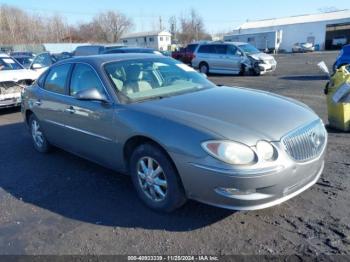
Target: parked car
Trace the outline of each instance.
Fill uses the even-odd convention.
[[[86,56],[95,55],[104,54],[106,51],[124,47],[123,45],[86,45],[82,46],[78,46],[73,53],[74,56]]]
[[[194,50],[194,57],[192,61],[192,66],[201,72],[206,74],[210,73],[227,74],[238,74],[243,75],[249,72],[255,75],[259,75],[274,71],[277,67],[277,63],[273,56],[264,53],[260,51],[251,44],[238,42],[210,42],[212,43],[201,44]]]
[[[36,74],[31,71],[26,69],[13,58],[5,54],[0,54],[0,108],[11,107],[15,107],[20,105],[21,101],[21,91],[26,87],[32,84],[36,78]]]
[[[343,47],[338,56],[333,66],[333,71],[335,71],[339,68],[345,65],[350,64],[350,45],[347,45]]]
[[[67,59],[72,57],[72,54],[68,52],[58,53],[53,53],[45,52],[36,56],[29,67],[29,69],[33,70],[37,72],[37,75],[39,75],[45,71],[52,65],[62,60]]]
[[[34,58],[33,56],[23,55],[14,55],[16,56],[11,56],[15,59],[21,64],[24,68],[29,69],[32,62],[33,62]]]
[[[131,176],[137,193],[144,203],[155,210],[171,211],[183,205],[187,199],[193,199],[216,206],[240,210],[255,210],[279,204],[299,194],[317,182],[323,170],[327,133],[320,118],[307,106],[291,99],[261,91],[242,88],[218,87],[190,67],[167,57],[150,54],[122,54],[116,59],[115,55],[80,57],[61,61],[53,65],[30,87],[23,94],[22,109],[23,117],[29,128],[35,149],[44,153],[54,145],[113,169]]]
[[[297,43],[293,45],[292,50],[293,53],[299,53],[314,52],[315,50],[315,46],[311,43]]]
[[[103,55],[104,54],[113,54],[130,53],[142,53],[153,54],[162,55],[162,53],[152,48],[144,48],[124,47],[120,47],[122,48],[111,49],[104,51]]]
[[[172,57],[177,60],[178,60],[186,64],[191,65],[194,57],[194,53],[197,48],[199,45],[199,43],[195,43],[193,44],[189,44],[186,48],[182,48],[178,51],[174,52],[172,52]]]

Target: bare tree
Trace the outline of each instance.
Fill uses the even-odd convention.
[[[91,22],[85,23],[78,26],[74,26],[68,25],[65,18],[57,14],[44,18],[37,14],[30,14],[18,8],[5,5],[0,5],[0,44],[6,45],[15,44],[29,44],[49,42],[70,42],[75,41],[106,42],[116,42],[120,39],[121,35],[127,32],[132,26],[132,20],[120,12],[109,11],[96,15]]]
[[[64,20],[60,15],[56,14],[50,18],[48,22],[48,26],[47,27],[49,31],[48,33],[49,39],[47,39],[51,42],[55,42],[58,43],[62,41],[68,34],[68,26],[64,21]]]
[[[106,11],[108,12],[101,13],[94,18],[92,24],[94,31],[97,31],[100,40],[108,42],[114,43],[119,41],[122,35],[129,31],[133,24],[131,20],[123,14],[119,12],[113,11]]]
[[[179,41],[183,44],[187,44],[193,42],[193,41],[204,40],[211,40],[211,36],[205,31],[205,28],[203,20],[201,16],[193,9],[190,10],[190,15],[188,16],[184,16],[180,17],[179,21],[180,23],[180,30],[178,33],[178,37]]]

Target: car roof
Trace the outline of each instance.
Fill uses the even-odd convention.
[[[0,57],[3,58],[9,58],[10,56],[4,53],[0,53]]]
[[[149,50],[153,51],[156,49],[150,48],[134,47],[123,47],[119,48],[114,48],[118,50]],[[114,49],[110,49],[110,50],[114,50]]]
[[[69,63],[76,63],[81,62],[91,64],[97,66],[109,62],[125,61],[137,59],[149,59],[153,58],[160,59],[170,59],[169,57],[161,56],[155,54],[147,53],[121,53],[119,54],[105,54],[99,55],[83,56],[79,56],[71,58],[65,59],[56,63],[55,65],[63,64],[68,62]]]
[[[200,45],[228,45],[226,44],[234,45],[238,46],[247,44],[249,43],[243,42],[237,42],[221,41],[212,41],[214,42],[200,43]]]

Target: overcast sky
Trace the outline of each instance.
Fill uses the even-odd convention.
[[[203,18],[207,29],[211,33],[229,31],[248,20],[264,19],[313,13],[317,13],[321,10],[327,10],[335,8],[340,9],[350,9],[350,4],[349,0],[295,0],[291,1],[273,0],[268,0],[264,1],[260,0],[237,1],[231,0],[156,0],[95,0],[91,1],[85,0],[62,0],[58,1],[50,0],[0,0],[0,4],[6,4],[16,6],[25,9],[30,12],[43,16],[58,13],[67,18],[67,21],[72,24],[89,21],[94,15],[101,11],[110,10],[117,10],[122,12],[129,16],[133,19],[135,26],[132,31],[143,31],[152,30],[158,23],[160,15],[164,24],[167,28],[169,17],[173,15],[179,16],[186,15],[188,10],[192,8],[196,9]]]

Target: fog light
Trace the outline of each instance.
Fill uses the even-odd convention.
[[[221,193],[227,195],[247,195],[251,194],[256,193],[256,189],[242,190],[234,188],[218,188],[215,190],[219,193]]]
[[[217,188],[216,187],[215,192],[225,197],[238,200],[251,201],[261,200],[273,197],[273,195],[261,193],[257,193],[255,189],[242,190],[234,188]]]

